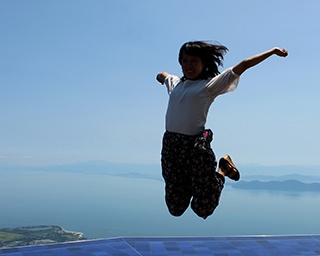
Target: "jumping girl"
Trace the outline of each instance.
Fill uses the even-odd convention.
[[[210,145],[212,138],[212,133],[211,129],[205,129],[205,125],[209,108],[217,96],[235,90],[238,84],[240,75],[248,69],[258,64],[273,55],[285,57],[289,54],[285,49],[275,48],[243,60],[238,64],[220,73],[218,67],[222,65],[224,55],[228,50],[225,46],[213,44],[201,41],[186,42],[180,49],[178,60],[182,68],[183,78],[164,72],[159,73],[156,78],[158,82],[166,85],[169,96],[169,101],[166,116],[166,131],[164,135],[161,155],[162,173],[165,183],[165,199],[169,212],[174,216],[181,216],[189,206],[191,201],[191,208],[198,216],[205,219],[212,214],[219,203],[219,199],[223,188],[226,176],[233,180],[239,180],[241,175],[228,154],[219,160],[219,167],[216,173],[217,163],[215,155]]]

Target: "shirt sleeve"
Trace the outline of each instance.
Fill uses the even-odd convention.
[[[236,74],[232,71],[232,67],[227,69],[220,74],[211,79],[207,84],[207,89],[210,95],[214,98],[222,94],[233,91],[236,89],[240,79],[240,76]]]
[[[180,78],[174,75],[170,75],[166,77],[164,82],[167,88],[168,94],[170,94],[174,87],[181,81]]]

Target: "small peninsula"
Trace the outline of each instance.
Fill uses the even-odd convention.
[[[40,225],[36,226],[31,226],[12,228],[0,228],[0,248],[21,246],[34,245],[54,243],[58,243],[72,241],[76,241],[85,240],[87,239],[83,237],[83,233],[79,232],[75,232],[64,230],[62,227],[54,225]]]

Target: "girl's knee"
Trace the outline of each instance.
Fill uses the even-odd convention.
[[[218,203],[213,204],[209,204],[208,202],[205,203],[201,202],[201,203],[196,200],[191,203],[191,207],[192,209],[196,214],[197,215],[202,218],[205,219],[211,215],[212,215],[214,211],[218,205]]]
[[[204,209],[192,207],[192,209],[196,214],[198,216],[204,219],[205,219],[211,215],[213,214],[214,210],[215,209]]]
[[[175,217],[179,217],[183,215],[184,211],[178,211],[180,212],[174,211],[169,210],[170,214]]]
[[[170,199],[168,196],[166,199],[166,203],[169,213],[174,216],[177,217],[181,216],[186,210],[189,206],[189,202],[185,202],[180,199],[179,201],[175,200],[175,201],[170,200]]]
[[[183,215],[187,208],[183,207],[172,207],[168,206],[168,210],[171,215],[177,217],[179,217]]]

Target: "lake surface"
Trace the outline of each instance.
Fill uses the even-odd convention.
[[[320,193],[292,193],[257,191],[249,191],[234,189],[230,186],[225,186],[220,204],[213,215],[206,220],[197,217],[190,209],[180,218],[172,217],[167,211],[164,201],[164,183],[156,180],[109,176],[105,175],[82,174],[63,172],[44,172],[39,171],[17,172],[0,172],[0,227],[12,227],[36,225],[58,225],[67,230],[83,232],[86,238],[102,238],[122,236],[218,236],[241,235],[277,235],[300,234],[320,234],[320,222],[318,217],[320,212]]]

